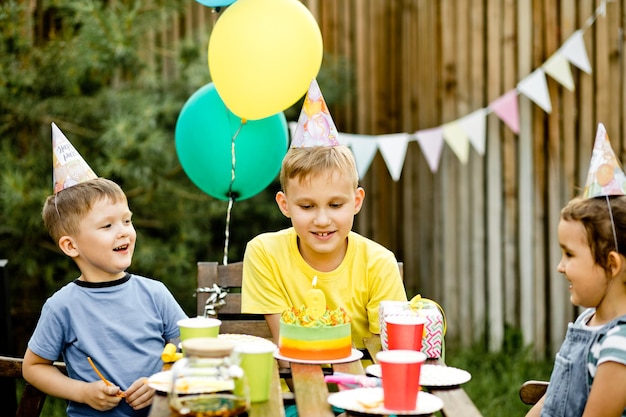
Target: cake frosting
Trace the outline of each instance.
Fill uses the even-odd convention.
[[[319,318],[313,318],[307,314],[305,306],[299,309],[294,308],[284,311],[280,320],[279,353],[285,357],[306,360],[331,360],[342,359],[350,356],[352,348],[350,316],[341,308],[331,310],[327,309]]]

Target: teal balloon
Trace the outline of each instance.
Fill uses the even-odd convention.
[[[182,108],[177,121],[175,132],[175,144],[178,158],[186,174],[194,184],[204,192],[217,199],[228,200],[231,195],[237,200],[247,199],[257,194],[267,187],[277,176],[288,145],[288,128],[286,118],[282,112],[266,118],[242,123],[242,119],[238,117],[227,108],[217,92],[213,83],[209,83],[192,94]],[[232,148],[234,136],[234,181],[232,176],[233,157]]]
[[[212,7],[220,7],[227,6],[233,3],[236,0],[195,0],[199,3],[205,6]]]

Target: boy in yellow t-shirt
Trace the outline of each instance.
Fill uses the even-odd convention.
[[[360,211],[365,193],[357,184],[358,177],[351,151],[346,146],[318,147],[290,149],[284,159],[280,177],[282,190],[277,193],[276,200],[281,212],[291,220],[293,227],[276,232],[260,234],[248,243],[244,257],[242,300],[242,313],[264,314],[276,344],[278,340],[280,314],[287,308],[304,306],[307,292],[312,288],[312,279],[317,276],[317,288],[324,291],[329,309],[343,307],[352,319],[352,339],[356,348],[363,348],[363,338],[379,332],[378,305],[381,300],[407,300],[396,258],[393,253],[379,244],[351,231],[355,214]]]

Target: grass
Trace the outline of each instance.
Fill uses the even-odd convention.
[[[461,351],[447,350],[446,361],[448,365],[467,370],[472,374],[472,379],[462,386],[484,417],[517,416],[524,416],[531,406],[523,404],[519,397],[519,388],[523,382],[531,379],[548,381],[553,365],[553,360],[534,360],[530,349],[521,346],[521,336],[508,330],[503,348],[500,352],[486,352],[484,348],[478,346]]]
[[[533,359],[530,349],[521,346],[521,336],[516,332],[511,330],[506,333],[504,346],[500,352],[486,352],[482,346],[475,346],[469,349],[459,350],[448,348],[446,354],[446,361],[448,365],[467,370],[472,374],[472,379],[463,386],[467,393],[484,417],[519,416],[524,416],[530,407],[522,403],[518,394],[520,385],[526,380],[535,379],[548,380],[552,369],[552,360],[537,361]],[[65,401],[52,397],[48,397],[41,415],[47,417],[65,417]]]

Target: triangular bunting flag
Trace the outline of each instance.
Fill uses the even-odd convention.
[[[438,169],[444,142],[443,135],[443,129],[439,127],[422,130],[415,132],[417,139],[417,141],[431,170],[431,172],[436,173]]]
[[[538,68],[516,85],[519,91],[530,99],[548,113],[551,113],[552,110],[550,97],[544,71],[540,68]]]
[[[346,138],[345,142],[351,149],[354,156],[359,176],[359,179],[363,179],[369,168],[378,148],[377,145],[376,137],[372,136],[351,134],[340,133],[339,138]]]
[[[571,63],[586,73],[591,74],[592,70],[587,54],[583,36],[583,31],[579,29],[570,36],[559,49],[559,52]]]
[[[376,139],[379,149],[393,180],[398,181],[400,177],[405,158],[408,142],[410,136],[406,133],[399,133],[397,134],[379,135]]]
[[[519,134],[519,109],[517,95],[517,90],[513,89],[489,104],[489,106],[493,111],[514,133]]]
[[[574,83],[569,62],[557,51],[544,63],[542,67],[546,73],[570,91],[574,91],[575,89]]]
[[[454,121],[443,125],[443,134],[444,140],[455,154],[461,163],[466,164],[468,159],[469,151],[469,141],[464,131],[456,121]]]
[[[487,110],[483,108],[472,113],[460,119],[459,124],[465,132],[474,148],[481,156],[485,154],[486,132],[486,118]]]

